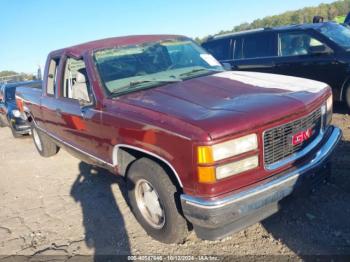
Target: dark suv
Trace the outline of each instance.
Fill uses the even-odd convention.
[[[272,73],[302,77],[324,82],[328,84],[332,87],[335,100],[341,101],[345,101],[350,109],[350,28],[331,22],[323,23],[296,25],[274,28],[269,28],[253,30],[218,36],[211,38],[202,45],[221,62],[230,64],[233,70],[255,71]]]
[[[30,126],[26,120],[26,116],[18,110],[15,97],[17,87],[22,86],[34,88],[40,91],[42,86],[42,80],[38,81],[33,81],[19,82],[7,83],[0,86],[0,127],[9,126],[11,130],[14,137],[17,138],[30,133]]]

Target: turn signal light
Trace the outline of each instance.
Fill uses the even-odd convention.
[[[197,151],[198,153],[198,163],[201,164],[210,164],[214,163],[212,147],[208,146],[200,146]]]
[[[198,179],[200,183],[206,183],[208,184],[216,182],[215,168],[213,167],[198,167]]]
[[[17,107],[20,112],[24,112],[24,110],[23,101],[20,99],[16,99],[16,103]]]

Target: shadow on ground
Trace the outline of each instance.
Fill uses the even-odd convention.
[[[83,223],[85,230],[85,239],[87,246],[95,249],[95,261],[115,259],[117,255],[130,255],[130,250],[128,236],[125,227],[124,220],[112,191],[112,184],[118,184],[122,189],[124,186],[124,182],[121,178],[114,176],[106,170],[94,167],[83,162],[79,164],[80,172],[71,189],[71,194],[74,199],[81,204],[83,215]]]
[[[301,256],[306,255],[350,255],[350,170],[350,142],[342,141],[333,156],[332,169],[332,175],[329,182],[323,183],[316,187],[313,191],[308,194],[296,195],[281,202],[281,211],[262,222],[267,231],[271,233],[275,239],[280,240],[293,251]]]

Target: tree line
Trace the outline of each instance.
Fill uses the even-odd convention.
[[[350,10],[350,0],[341,0],[328,4],[321,4],[315,7],[306,7],[298,10],[292,11],[288,11],[284,13],[277,15],[269,16],[261,19],[257,19],[250,23],[246,22],[236,26],[231,30],[225,31],[223,30],[214,35],[219,35],[247,30],[259,28],[273,27],[294,24],[311,23],[314,16],[318,15],[324,17],[325,20],[333,20],[340,16],[346,16]],[[213,36],[213,35],[209,35],[202,38],[195,38],[196,41],[200,43],[204,41]]]
[[[36,78],[36,76],[34,74],[20,73],[14,71],[4,70],[5,71],[0,71],[0,84],[1,82],[12,81],[18,81],[31,80],[35,80]]]

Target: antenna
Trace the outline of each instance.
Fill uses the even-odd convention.
[[[39,63],[37,73],[37,78],[38,80],[42,80],[42,76],[41,67]]]

